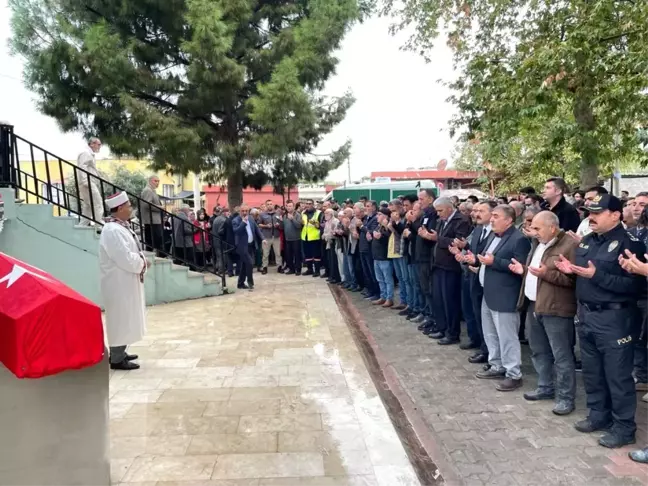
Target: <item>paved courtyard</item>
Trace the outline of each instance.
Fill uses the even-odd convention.
[[[149,486],[414,486],[420,484],[344,320],[327,285],[319,279],[273,275],[258,278],[255,292],[240,291],[233,295],[149,308],[149,330],[145,341],[129,349],[140,356],[141,371],[112,372],[110,383],[111,475],[113,484]]]
[[[603,485],[628,486],[648,483],[648,467],[633,463],[627,456],[628,451],[648,443],[646,428],[648,404],[638,400],[638,424],[637,445],[614,451],[597,446],[598,434],[584,435],[574,430],[573,423],[586,416],[585,397],[580,374],[576,412],[564,418],[551,413],[552,402],[527,403],[521,394],[534,388],[536,379],[529,357],[529,346],[523,346],[524,361],[523,365],[524,387],[521,391],[506,393],[497,392],[492,381],[475,379],[474,375],[479,366],[468,363],[469,351],[462,351],[456,346],[440,346],[416,330],[416,326],[390,311],[375,308],[355,294],[349,294],[335,288],[336,296],[349,315],[352,325],[372,346],[381,364],[381,372],[393,376],[391,387],[402,391],[403,408],[410,408],[409,420],[420,425],[416,433],[426,442],[431,455],[447,484],[464,484],[468,486],[492,485],[496,486]]]

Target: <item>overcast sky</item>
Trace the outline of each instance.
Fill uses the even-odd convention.
[[[326,95],[342,95],[349,88],[357,100],[345,119],[318,147],[317,153],[324,153],[341,144],[348,138],[352,140],[351,171],[352,180],[358,179],[376,170],[403,170],[408,167],[435,165],[441,159],[450,157],[453,145],[446,128],[454,107],[445,102],[450,92],[436,81],[452,76],[451,53],[442,41],[432,54],[432,63],[426,64],[420,56],[400,50],[405,38],[391,36],[388,31],[389,19],[374,18],[354,28],[348,35],[339,54],[340,61],[336,76],[327,84]],[[35,96],[22,85],[22,59],[10,56],[7,44],[10,33],[7,0],[0,0],[0,120],[11,122],[15,127],[16,133],[64,158],[75,159],[85,143],[79,134],[61,132],[54,120],[39,113],[34,104]],[[347,167],[342,167],[330,174],[329,179],[339,181],[347,180]]]

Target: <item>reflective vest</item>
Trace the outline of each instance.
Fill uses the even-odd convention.
[[[301,235],[301,239],[304,241],[317,241],[321,239],[320,229],[312,224],[311,224],[309,219],[305,212],[302,215],[302,219],[303,225]],[[319,217],[321,213],[319,210],[316,210],[312,218],[312,219],[319,222]]]

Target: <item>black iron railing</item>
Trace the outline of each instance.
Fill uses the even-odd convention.
[[[210,273],[219,276],[224,287],[226,283],[226,263],[234,247],[221,238],[189,221],[188,210],[181,208],[177,214],[172,214],[162,207],[147,201],[138,195],[130,193],[99,176],[93,160],[81,167],[53,154],[15,134],[12,126],[0,123],[0,187],[15,187],[16,197],[27,203],[51,205],[56,215],[77,218],[80,225],[100,227],[103,223],[105,212],[104,200],[111,195],[122,191],[126,192],[137,215],[132,221],[132,226],[144,249],[156,252],[158,257],[171,258],[177,263],[187,266],[194,271]],[[44,176],[36,171],[42,160]],[[89,152],[85,160],[93,158]],[[43,155],[41,160],[35,155]]]

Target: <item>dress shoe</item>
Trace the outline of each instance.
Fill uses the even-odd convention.
[[[277,270],[277,272],[281,274],[284,273],[284,269],[281,267],[280,266]]]
[[[422,323],[418,325],[417,328],[420,331],[422,331],[426,329],[426,326]]]
[[[328,279],[329,277],[330,276],[326,273],[323,274],[318,276],[320,276],[320,278]]]
[[[556,415],[561,416],[568,415],[574,411],[575,409],[574,403],[566,400],[558,400],[554,407],[551,411]]]
[[[386,300],[382,305],[383,308],[392,308],[394,305],[393,301],[391,300]]]
[[[480,379],[505,379],[505,370],[497,371],[491,368],[487,370],[481,370],[477,372],[475,376]]]
[[[628,445],[636,443],[636,439],[634,435],[630,436],[623,436],[613,431],[606,433],[600,438],[598,442],[601,446],[609,448],[619,448]]]
[[[411,321],[412,322],[418,324],[422,323],[425,319],[425,316],[422,314],[418,314],[418,315],[410,319]]]
[[[352,292],[361,292],[362,290],[362,288],[360,287],[353,287],[349,290]]]
[[[406,317],[410,315],[410,311],[407,309],[405,309],[398,312],[399,317],[400,316],[402,316]]]
[[[295,276],[300,276],[303,274],[300,272],[295,272]]]
[[[422,331],[423,334],[429,337],[437,332],[436,328],[433,326],[427,326],[429,327],[424,327]]]
[[[323,276],[318,273],[313,273],[312,276],[314,278],[323,278],[321,277]]]
[[[478,353],[468,358],[468,362],[475,364],[487,363],[488,359],[487,355],[480,353]]]
[[[444,333],[439,331],[435,331],[435,332],[429,334],[428,337],[432,339],[440,340],[444,338],[445,334]]]
[[[524,381],[520,378],[520,379],[505,378],[503,381],[496,386],[496,390],[504,392],[513,391],[521,387]]]
[[[457,344],[461,341],[459,339],[455,339],[447,337],[444,337],[437,342],[437,344],[442,345],[450,345]]]
[[[369,300],[373,302],[378,301],[376,300],[381,300],[381,297],[378,295],[374,295],[370,297]]]
[[[648,464],[648,447],[646,447],[646,448],[629,452],[628,455],[630,459],[638,463],[647,464]]]
[[[408,307],[406,305],[402,304],[398,304],[393,307],[393,310],[400,311],[404,310]]]
[[[586,419],[579,421],[574,424],[574,428],[578,431],[582,433],[591,433],[597,431],[608,431],[613,423],[599,424],[592,423],[588,417]]]
[[[479,349],[481,345],[471,342],[468,343],[465,343],[460,345],[459,348],[463,350]]]
[[[140,365],[126,360],[121,361],[123,362],[117,363],[111,363],[109,367],[113,370],[122,370],[126,371],[140,369]]]
[[[302,273],[301,275],[306,276],[313,275],[313,271],[309,269],[310,270],[306,270],[308,271]]]
[[[556,394],[552,392],[541,391],[543,390],[536,389],[535,391],[529,392],[523,394],[524,399],[528,401],[554,400]]]
[[[644,392],[648,391],[648,383],[642,382],[637,382],[636,381],[635,386],[636,391],[640,391]]]
[[[292,270],[289,270],[285,272],[282,272],[286,275],[293,275],[296,273]]]
[[[125,360],[129,361],[133,361],[138,359],[139,357],[138,355],[134,355],[126,354]]]
[[[238,285],[237,288],[239,289],[246,290],[250,288],[245,284],[241,284],[243,285]]]
[[[382,305],[386,303],[387,301],[381,298],[372,302],[372,305]]]

